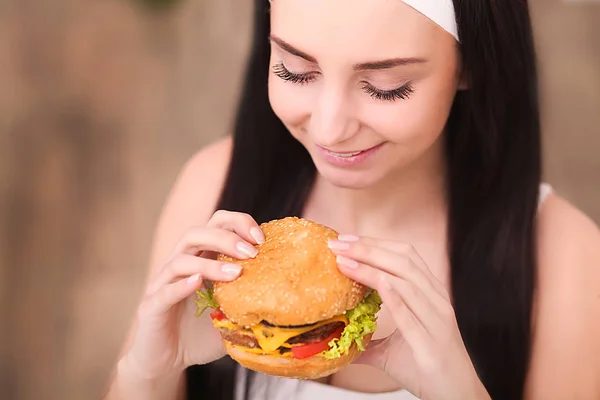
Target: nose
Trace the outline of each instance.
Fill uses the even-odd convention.
[[[335,148],[337,145],[346,141],[355,135],[359,127],[359,122],[354,116],[352,104],[347,94],[342,88],[328,87],[324,86],[315,102],[310,121],[309,127],[309,131],[313,139],[321,146],[328,148]]]

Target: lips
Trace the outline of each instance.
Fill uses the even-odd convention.
[[[364,150],[363,151],[349,152],[340,153],[332,151],[328,151],[333,155],[339,157],[351,157],[359,154],[363,152]]]
[[[340,167],[349,167],[361,164],[373,156],[385,143],[380,144],[362,151],[350,151],[346,152],[334,151],[318,146],[318,148],[324,160],[330,164]]]

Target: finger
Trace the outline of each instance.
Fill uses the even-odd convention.
[[[255,257],[259,251],[251,244],[235,233],[224,229],[204,227],[195,227],[188,230],[175,247],[173,258],[180,253],[196,255],[203,251],[211,251],[223,253],[237,259],[246,259]]]
[[[370,287],[390,293],[394,301],[389,304],[384,302],[388,307],[392,315],[398,312],[402,313],[404,308],[408,308],[411,313],[425,329],[433,334],[438,330],[443,329],[443,321],[440,315],[436,310],[433,303],[430,298],[423,293],[416,285],[409,281],[394,276],[365,264],[360,264],[354,267],[346,267],[348,264],[344,258],[338,257],[340,268],[350,278]]]
[[[223,210],[218,210],[213,215],[207,224],[207,227],[219,228],[229,230],[236,233],[247,241],[254,244],[262,244],[265,240],[264,234],[256,221],[247,213],[234,212]]]
[[[201,274],[196,274],[171,284],[164,285],[152,295],[147,296],[140,306],[139,311],[143,317],[156,316],[168,312],[174,306],[186,299],[198,290],[202,285],[203,280]]]
[[[239,276],[242,270],[240,266],[235,264],[228,264],[209,259],[197,257],[186,254],[180,254],[169,262],[161,271],[154,281],[148,286],[148,293],[154,293],[163,286],[174,282],[182,278],[189,277],[193,275],[200,274],[205,279],[213,281],[229,281]]]
[[[433,376],[439,373],[440,357],[436,350],[439,350],[439,335],[444,335],[448,333],[450,329],[457,329],[448,326],[444,326],[434,331],[428,331],[420,322],[416,315],[411,309],[409,304],[403,301],[403,296],[396,291],[396,286],[392,284],[387,284],[385,280],[382,280],[382,284],[378,287],[378,291],[383,302],[387,303],[392,311],[392,316],[397,325],[398,330],[405,339],[412,351],[414,360],[422,371],[430,371],[426,375]],[[440,344],[444,347],[448,344]]]
[[[377,290],[383,302],[387,304],[390,309],[392,317],[394,320],[399,331],[411,348],[415,356],[419,353],[427,352],[428,344],[431,339],[430,335],[410,306],[396,291],[388,279],[379,279]]]
[[[439,279],[436,277],[412,244],[411,243],[388,240],[371,238],[372,237],[363,237],[359,240],[366,245],[369,245],[375,247],[379,247],[407,257],[413,261],[414,265],[418,267],[425,275],[436,289],[449,301],[449,296],[448,292]],[[348,235],[342,235],[341,234],[342,238]]]
[[[335,240],[329,242],[329,246],[334,253],[371,266],[413,283],[428,295],[437,300],[438,304],[447,301],[442,293],[433,285],[432,281],[416,263],[408,256],[394,252],[384,248],[366,244],[362,237],[360,240],[351,242]]]

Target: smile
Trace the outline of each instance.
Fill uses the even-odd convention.
[[[363,152],[364,151],[351,152],[343,153],[339,153],[331,151],[330,152],[331,154],[338,157],[351,157],[359,154]]]
[[[323,159],[330,164],[339,167],[350,167],[357,166],[363,163],[373,156],[385,143],[380,144],[365,150],[345,152],[340,152],[334,151],[318,146],[320,152]]]

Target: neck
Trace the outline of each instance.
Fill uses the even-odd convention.
[[[402,230],[414,236],[416,230],[440,229],[445,223],[446,207],[446,182],[443,143],[440,139],[428,152],[407,166],[398,171],[394,171],[375,185],[360,190],[336,187],[318,175],[308,208],[324,223],[344,232],[362,235],[390,236]]]

